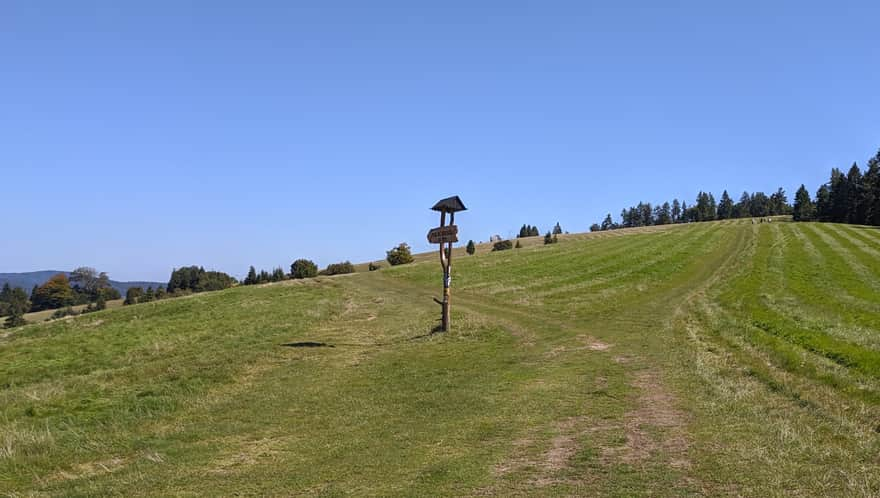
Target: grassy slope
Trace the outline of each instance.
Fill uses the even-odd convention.
[[[46,310],[28,313],[24,315],[25,320],[30,323],[38,323],[52,319],[52,316],[58,309],[49,309],[51,310]],[[124,299],[120,299],[116,300],[111,300],[106,302],[107,309],[111,309],[120,307],[124,304]],[[88,306],[87,304],[72,306],[74,311],[81,312]]]
[[[455,260],[452,334],[428,335],[438,315],[439,265],[434,261],[363,274],[244,288],[122,308],[17,330],[0,340],[0,492],[76,495],[259,494],[387,495],[538,494],[872,495],[880,493],[880,364],[880,231],[861,227],[738,221],[566,237],[557,245],[466,257]]]

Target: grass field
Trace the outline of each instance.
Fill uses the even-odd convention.
[[[523,249],[456,257],[454,264],[452,333],[429,334],[438,317],[439,263],[429,255],[416,264],[357,274],[234,289],[120,308],[4,332],[0,339],[0,493],[11,496],[180,495],[435,495],[878,496],[880,481],[880,229],[830,224],[753,223],[741,220],[567,236],[551,247],[528,243]]]
[[[50,320],[52,316],[57,310],[55,309],[49,309],[51,310],[46,310],[28,313],[23,316],[28,323],[37,323]],[[123,306],[124,299],[119,299],[117,300],[111,300],[106,302],[107,309],[111,309]],[[82,312],[88,305],[84,304],[82,305],[72,306],[72,309],[77,312]]]

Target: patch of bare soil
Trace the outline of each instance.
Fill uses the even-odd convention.
[[[658,455],[670,465],[677,468],[688,467],[690,463],[687,458],[688,440],[685,434],[686,415],[675,407],[675,397],[665,389],[656,371],[640,372],[632,384],[639,389],[636,409],[626,414],[623,426],[627,442],[621,447],[604,448],[603,456],[607,461],[618,461],[630,464],[637,464]]]
[[[531,437],[518,440],[514,443],[515,451],[513,457],[496,466],[493,470],[494,476],[501,477],[516,472],[526,472],[530,474],[528,482],[535,487],[545,487],[550,485],[568,481],[558,476],[560,472],[568,467],[570,461],[578,450],[578,438],[587,432],[583,428],[586,419],[580,417],[571,417],[556,424],[556,435],[552,438],[549,448],[539,452],[534,451],[537,442]],[[490,495],[496,494],[493,489],[487,489],[477,494]]]

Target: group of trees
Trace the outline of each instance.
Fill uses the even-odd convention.
[[[290,273],[285,273],[283,269],[279,267],[274,269],[271,273],[264,270],[258,273],[253,266],[250,267],[248,274],[242,283],[244,285],[251,285],[282,281],[289,279],[300,279],[311,278],[321,275],[334,275],[348,273],[353,273],[355,270],[354,265],[349,261],[330,264],[323,270],[319,271],[317,266],[313,261],[301,258],[293,262],[290,267]]]
[[[164,287],[158,285],[155,291],[151,285],[145,290],[141,287],[132,287],[127,290],[125,299],[123,304],[126,305],[149,302],[164,299],[170,297],[176,297],[190,293],[191,291],[179,290],[174,293],[168,293]]]
[[[521,228],[517,237],[518,238],[530,237],[535,236],[539,236],[540,232],[537,226],[527,225],[529,224],[524,224]],[[552,230],[552,235],[558,235],[564,233],[559,222],[557,222]]]
[[[236,279],[225,273],[217,271],[206,271],[203,267],[195,266],[189,266],[177,269],[173,269],[166,291],[169,293],[174,293],[180,291],[186,291],[195,293],[199,292],[219,290],[225,289],[231,287],[237,283]]]
[[[855,162],[845,175],[839,168],[832,169],[829,182],[820,186],[816,193],[815,200],[811,198],[805,186],[801,185],[796,194],[792,217],[796,221],[818,221],[873,225],[880,225],[880,150],[868,161],[864,174]]]
[[[344,261],[344,262],[329,264],[326,269],[325,269],[318,273],[321,275],[334,275],[343,274],[354,273],[355,271],[354,265],[349,261]]]
[[[239,283],[235,278],[223,272],[215,271],[206,271],[203,267],[194,265],[173,269],[166,287],[158,286],[154,289],[151,285],[145,290],[141,287],[132,287],[127,290],[123,304],[127,305],[150,302],[174,297],[178,297],[194,293],[227,289]]]
[[[518,238],[537,236],[541,235],[539,229],[535,226],[524,224],[521,228],[517,237]]]
[[[287,280],[289,277],[281,267],[276,267],[271,273],[265,270],[261,270],[258,274],[254,266],[250,266],[247,276],[242,282],[243,285],[253,285]]]
[[[3,325],[10,327],[25,324],[24,313],[55,309],[64,310],[64,315],[77,314],[72,307],[76,305],[87,305],[81,312],[89,312],[105,309],[107,301],[121,298],[119,292],[111,286],[109,278],[106,273],[98,271],[90,267],[80,267],[70,272],[70,278],[64,272],[54,275],[41,285],[34,285],[29,296],[23,288],[12,288],[7,282],[0,293],[0,316],[8,316]]]
[[[638,205],[621,210],[621,223],[615,223],[608,213],[601,224],[595,223],[590,227],[590,231],[599,231],[635,227],[718,220],[735,218],[760,217],[789,214],[793,212],[784,190],[780,188],[769,196],[763,192],[743,192],[738,202],[734,202],[726,190],[717,203],[713,193],[699,191],[693,206],[688,206],[686,202],[676,199],[655,206],[648,202],[640,202]]]
[[[39,311],[77,305],[99,303],[103,306],[106,301],[121,298],[120,293],[110,285],[110,280],[106,273],[98,271],[89,267],[79,267],[71,272],[69,277],[62,273],[55,275],[42,285],[35,285],[30,293],[31,311]]]

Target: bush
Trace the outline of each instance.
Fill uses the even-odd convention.
[[[515,246],[516,249],[518,249],[522,247],[522,246],[519,240],[517,240]]]
[[[129,287],[126,292],[126,298],[123,304],[126,305],[136,304],[144,293],[142,287]]]
[[[396,247],[386,252],[388,253],[386,258],[390,265],[394,266],[413,262],[413,259],[410,248],[406,243],[401,243]]]
[[[4,323],[4,328],[13,328],[21,326],[28,324],[27,323],[22,314],[14,313],[7,318]]]
[[[553,235],[549,232],[548,231],[544,237],[544,245],[557,243],[558,241],[557,235]]]
[[[327,266],[327,268],[320,273],[323,275],[332,275],[354,273],[355,271],[353,264],[348,261],[343,262],[331,264]]]
[[[51,319],[56,319],[63,318],[67,316],[76,316],[78,313],[70,306],[66,306],[68,307],[58,309],[51,315]]]
[[[514,247],[512,242],[509,240],[502,240],[504,241],[499,241],[494,244],[493,247],[492,251],[499,251],[512,249]]]
[[[106,309],[106,300],[104,300],[103,296],[99,294],[97,301],[94,303],[90,303],[81,313],[89,313]]]
[[[298,259],[291,264],[291,278],[296,279],[312,278],[318,275],[317,265],[313,261],[306,259]]]
[[[371,262],[368,267],[369,271],[376,271],[382,268],[381,264],[373,263]]]
[[[467,243],[466,250],[467,254],[472,255],[475,253],[475,244],[473,240],[469,240],[468,245]]]

